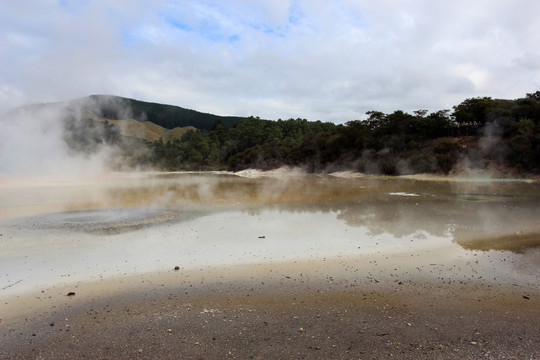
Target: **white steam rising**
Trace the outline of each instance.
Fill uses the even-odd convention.
[[[0,119],[0,176],[4,178],[75,178],[98,174],[108,170],[108,166],[115,151],[114,147],[98,141],[91,147],[81,148],[76,151],[69,144],[70,139],[84,142],[90,139],[95,139],[98,134],[89,133],[88,129],[82,126],[86,109],[98,109],[98,105],[94,99],[89,98],[69,102],[43,105],[34,105],[21,108],[7,114]],[[100,131],[98,126],[94,131]]]

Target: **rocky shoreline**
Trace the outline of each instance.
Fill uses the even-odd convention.
[[[540,321],[540,291],[536,288],[521,284],[499,284],[483,280],[477,280],[466,283],[431,280],[373,281],[359,274],[356,284],[343,271],[348,265],[330,262],[321,263],[317,275],[312,272],[317,264],[307,268],[301,264],[287,264],[187,271],[171,271],[120,278],[91,283],[68,284],[45,290],[39,295],[19,296],[17,301],[4,309],[20,314],[1,321],[2,336],[1,359],[67,359],[78,358],[101,359],[179,359],[211,359],[215,358],[248,359],[288,358],[293,359],[366,359],[388,357],[407,359],[441,358],[448,359],[536,359],[540,354],[537,344]],[[75,294],[68,296],[70,288]]]

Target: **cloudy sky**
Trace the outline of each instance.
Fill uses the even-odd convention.
[[[175,0],[26,0],[0,2],[0,112],[4,113],[14,107],[29,103],[67,100],[93,94],[113,94],[148,101],[172,104],[222,115],[254,115],[269,119],[302,117],[311,120],[342,122],[365,118],[365,112],[371,110],[383,111],[427,109],[433,111],[448,108],[470,97],[481,96],[516,98],[540,89],[540,0],[464,0],[444,1],[422,0],[214,0],[189,1]]]

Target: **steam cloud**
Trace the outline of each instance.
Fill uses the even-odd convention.
[[[53,104],[27,106],[8,113],[0,118],[0,176],[15,178],[27,177],[38,178],[51,178],[79,177],[102,173],[110,169],[115,157],[119,154],[117,146],[121,138],[111,139],[115,131],[106,132],[109,128],[100,122],[89,120],[88,115],[90,111],[99,114],[100,105],[95,98],[90,97],[73,101]],[[129,116],[129,109],[123,108],[121,103],[116,104],[108,103],[107,107],[116,106],[118,115]]]

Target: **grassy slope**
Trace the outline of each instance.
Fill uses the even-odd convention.
[[[132,119],[108,119],[96,116],[93,112],[86,111],[85,116],[96,121],[105,122],[105,121],[118,127],[122,136],[145,140],[151,142],[158,141],[161,137],[165,141],[180,139],[185,132],[192,130],[197,130],[194,126],[178,127],[170,130],[146,120],[143,122]]]
[[[133,119],[123,120],[113,120],[100,118],[99,120],[103,122],[106,121],[119,127],[122,135],[141,139],[152,142],[160,139],[161,137],[165,141],[180,139],[184,133],[190,130],[197,130],[194,126],[178,127],[171,130],[167,129],[148,121],[142,122]]]

